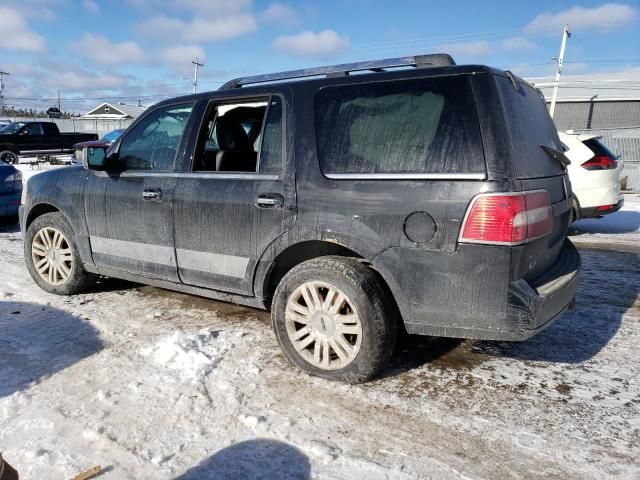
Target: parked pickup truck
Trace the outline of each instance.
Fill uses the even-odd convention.
[[[0,160],[9,163],[18,163],[19,155],[48,155],[68,153],[74,153],[73,144],[99,139],[97,134],[71,133],[61,133],[54,122],[15,122],[5,127],[0,130]]]

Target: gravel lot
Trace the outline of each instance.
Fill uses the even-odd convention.
[[[104,281],[92,292],[68,298],[44,294],[31,280],[23,264],[21,235],[14,226],[0,230],[0,452],[27,479],[65,479],[100,464],[104,479],[181,478],[411,479],[416,478],[560,478],[565,479],[640,478],[640,366],[637,353],[640,342],[640,202],[629,196],[628,207],[604,220],[577,224],[575,237],[583,258],[583,273],[576,311],[568,313],[543,333],[523,343],[468,341],[419,337],[405,337],[383,378],[362,386],[335,384],[303,375],[289,367],[280,353],[265,312],[113,280]]]

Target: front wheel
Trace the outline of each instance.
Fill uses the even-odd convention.
[[[24,242],[25,260],[29,273],[38,286],[47,292],[62,295],[74,294],[86,289],[95,281],[96,276],[86,271],[83,266],[74,241],[72,229],[68,222],[60,212],[48,213],[36,218],[27,229]]]
[[[19,163],[19,159],[18,155],[14,152],[10,150],[3,150],[1,151],[0,152],[0,160],[6,163],[11,164],[17,164]]]
[[[397,336],[397,317],[389,295],[375,272],[356,259],[345,257],[321,257],[302,263],[288,272],[277,287],[272,306],[272,320],[277,339],[289,362],[307,372],[327,379],[355,383],[368,381],[380,372],[392,354]]]

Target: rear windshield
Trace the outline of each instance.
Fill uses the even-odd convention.
[[[593,152],[594,156],[604,156],[608,157],[612,159],[616,159],[618,157],[614,153],[605,146],[599,139],[594,138],[582,142]]]
[[[322,171],[326,174],[414,174],[437,173],[485,173],[482,144],[475,106],[467,76],[425,79],[331,87],[323,89],[316,96],[316,128],[319,158]]]
[[[557,130],[548,112],[546,104],[537,91],[529,85],[521,81],[517,82],[517,90],[509,78],[498,75],[496,77],[504,108],[514,156],[516,174],[518,178],[536,178],[560,175],[564,172],[561,164],[549,156],[540,146],[543,145],[562,152],[561,142],[558,137]]]

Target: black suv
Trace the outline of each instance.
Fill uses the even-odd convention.
[[[233,80],[219,90],[160,102],[139,118],[110,149],[87,148],[85,165],[55,170],[30,178],[21,217],[27,266],[35,282],[48,293],[71,294],[85,289],[99,274],[270,310],[277,339],[290,362],[315,375],[357,383],[372,378],[390,358],[399,329],[415,334],[485,339],[524,340],[547,326],[574,302],[581,258],[566,237],[570,217],[571,195],[561,143],[538,90],[512,74],[484,66],[457,66],[448,55],[428,55],[295,71]]]

